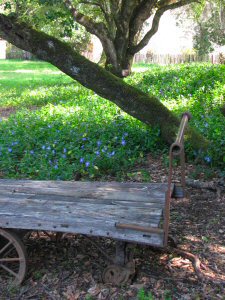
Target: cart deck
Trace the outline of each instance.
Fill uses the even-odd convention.
[[[0,180],[0,227],[7,228],[66,232],[108,237],[121,240],[160,246],[164,246],[164,232],[163,228],[165,204],[165,195],[168,185],[161,183],[153,183],[149,184],[137,183],[89,182],[38,181],[22,180]]]

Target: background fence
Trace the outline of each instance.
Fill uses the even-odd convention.
[[[176,55],[168,54],[156,54],[148,53],[144,54],[140,53],[135,54],[134,62],[137,63],[150,63],[164,65],[175,64],[193,62],[210,62],[215,64],[220,63],[221,63],[220,58],[221,54],[216,54],[206,55],[200,56],[196,54],[180,54]]]
[[[216,54],[204,55],[200,56],[196,54],[179,54],[175,55],[171,54],[153,54],[152,52],[148,52],[145,54],[141,53],[137,53],[134,58],[134,63],[149,63],[163,65],[177,64],[181,63],[198,62],[210,62],[214,64],[222,63],[223,65],[225,62],[225,54],[220,53]],[[35,60],[35,56],[28,52],[20,49],[10,44],[6,44],[2,50],[4,52],[4,56],[0,58],[15,59]],[[94,55],[93,51],[84,51],[82,54],[89,59],[93,61]]]

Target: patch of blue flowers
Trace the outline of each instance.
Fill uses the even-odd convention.
[[[84,99],[76,102],[69,101],[65,103],[52,106],[51,104],[32,112],[28,110],[23,110],[12,116],[7,120],[2,121],[0,127],[0,167],[5,177],[51,179],[70,180],[76,178],[76,174],[80,174],[85,178],[93,179],[108,175],[115,175],[119,173],[124,172],[136,163],[143,159],[143,154],[154,150],[159,147],[160,141],[160,131],[156,128],[149,128],[140,122],[127,115],[121,111],[115,106],[93,95],[94,100],[92,112],[85,106],[77,110],[79,104],[83,103]],[[103,117],[106,112],[108,114],[107,118]]]

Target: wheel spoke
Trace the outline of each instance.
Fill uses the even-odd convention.
[[[4,269],[6,271],[14,276],[14,277],[18,278],[18,274],[17,274],[10,269],[6,266],[2,264],[0,264],[0,267]]]
[[[7,252],[2,255],[5,257],[9,256],[10,253],[14,250],[16,249],[13,247],[11,247]]]
[[[20,258],[2,258],[1,260],[0,258],[0,263],[5,262],[12,262],[21,261],[24,259]]]
[[[8,243],[0,250],[0,254],[2,254],[12,243],[12,241],[8,241],[10,242]]]

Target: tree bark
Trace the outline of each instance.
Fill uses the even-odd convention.
[[[31,28],[23,23],[19,23],[13,18],[0,13],[0,36],[9,42],[22,49],[32,53],[42,60],[48,61],[57,67],[63,72],[79,82],[84,86],[92,90],[99,95],[113,102],[130,115],[149,125],[159,125],[162,137],[167,143],[172,143],[177,132],[179,121],[177,117],[171,112],[154,96],[150,96],[135,88],[123,82],[123,80],[113,75],[96,64],[91,62],[72,49],[69,45],[55,38],[44,33]],[[206,142],[202,136],[190,127],[188,131],[189,140],[195,148],[200,148],[206,146]]]

